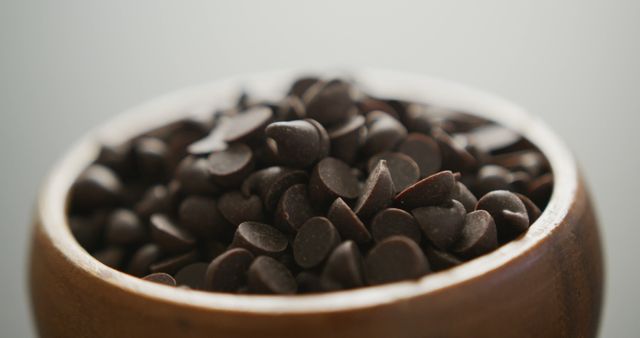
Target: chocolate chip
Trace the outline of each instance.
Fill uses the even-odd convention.
[[[69,226],[72,233],[80,245],[87,251],[93,251],[101,242],[106,219],[106,213],[94,213],[94,214],[87,216],[74,215],[69,217]]]
[[[355,213],[351,209],[341,198],[337,198],[332,204],[329,209],[327,216],[332,223],[336,227],[342,238],[347,239],[351,239],[357,243],[362,244],[369,242],[371,239],[371,235],[365,226]]]
[[[277,256],[284,252],[288,245],[287,237],[275,228],[266,224],[255,222],[243,222],[238,227],[235,233],[232,244],[233,247],[242,247],[252,252],[257,255],[262,255]]]
[[[375,245],[368,254],[365,260],[365,264],[366,276],[368,284],[373,285],[383,284],[408,279],[416,279],[426,274],[430,271],[428,261],[420,248],[414,241],[402,236],[393,236]]]
[[[172,220],[165,215],[159,214],[155,214],[150,217],[151,229],[151,235],[155,243],[168,252],[178,253],[187,251],[193,248],[196,240],[189,232],[175,225]]]
[[[224,194],[218,199],[217,204],[219,210],[226,220],[234,226],[236,226],[245,221],[254,221],[259,222],[264,221],[265,217],[263,209],[262,202],[259,197],[254,195],[247,197],[245,197],[240,191],[234,190]]]
[[[354,212],[361,218],[367,218],[371,216],[377,211],[387,207],[392,203],[395,189],[393,183],[392,178],[385,160],[381,160],[371,172],[354,207]]]
[[[181,225],[190,232],[197,236],[209,238],[216,236],[221,236],[232,227],[221,214],[214,199],[201,196],[192,196],[185,199],[181,204],[179,210],[179,220]]]
[[[395,208],[387,208],[377,213],[373,218],[370,225],[371,232],[375,241],[380,242],[389,237],[394,236],[404,236],[413,240],[417,243],[420,243],[421,237],[420,229],[413,216],[407,212],[403,210]]]
[[[399,113],[388,103],[383,100],[381,100],[369,97],[367,97],[356,103],[361,113],[366,114],[373,111],[382,111],[386,113],[395,118],[399,118]]]
[[[254,167],[254,163],[253,154],[250,148],[243,144],[237,143],[229,146],[226,150],[219,152],[215,152],[210,155],[208,159],[209,167],[209,171],[215,183],[227,187],[239,186],[246,177],[250,174]]]
[[[300,168],[304,168],[314,163],[322,157],[323,141],[319,132],[316,126],[307,120],[295,120],[297,121],[276,122],[269,124],[266,129],[266,134],[273,142],[269,143],[278,160],[284,165]]]
[[[328,130],[328,133],[330,140],[331,155],[348,163],[353,163],[357,156],[359,148],[364,144],[366,137],[365,117],[358,115],[354,115],[340,124],[335,125],[334,127]]]
[[[249,268],[247,275],[249,290],[254,293],[279,294],[291,294],[296,292],[297,288],[296,282],[290,271],[283,265],[273,258],[266,256],[258,256],[253,262]]]
[[[214,181],[213,175],[210,171],[210,163],[204,158],[188,156],[181,161],[176,171],[176,178],[185,194],[191,194],[207,196],[214,196],[220,193],[221,189]]]
[[[153,273],[146,276],[142,278],[144,280],[159,284],[161,284],[171,286],[176,286],[176,280],[170,275],[169,274],[160,272],[161,273]]]
[[[346,119],[352,112],[355,107],[350,94],[350,86],[348,83],[339,81],[332,81],[323,86],[306,104],[306,108],[307,116],[318,121],[323,125],[330,125]]]
[[[319,148],[317,154],[318,159],[324,158],[329,155],[330,151],[330,139],[328,133],[322,124],[313,119],[308,118],[304,120],[312,124],[316,129],[318,133],[320,143]]]
[[[154,213],[168,213],[171,208],[171,199],[167,187],[160,185],[154,185],[147,190],[140,201],[135,206],[136,213],[142,218],[146,220]]]
[[[185,285],[192,289],[204,289],[205,281],[205,274],[209,264],[200,262],[188,265],[182,268],[176,273],[175,278],[178,285]]]
[[[480,199],[476,207],[477,210],[486,210],[492,217],[497,227],[498,237],[501,242],[514,238],[528,229],[530,223],[524,203],[513,193],[502,190],[490,192]]]
[[[313,272],[304,271],[297,274],[295,278],[298,286],[298,293],[313,293],[320,292],[323,290],[321,278]]]
[[[371,173],[380,160],[385,160],[393,181],[395,190],[397,192],[401,191],[416,182],[420,176],[420,172],[417,164],[407,155],[401,153],[383,152],[385,153],[380,153],[370,158],[368,162],[368,169]]]
[[[423,232],[428,240],[437,247],[441,249],[446,249],[459,239],[463,228],[466,211],[463,205],[459,202],[452,199],[450,205],[424,207],[413,209],[412,213]]]
[[[457,171],[469,171],[477,166],[477,160],[462,146],[458,144],[444,131],[440,129],[434,129],[432,134],[439,145],[442,157],[442,167]]]
[[[160,139],[153,137],[145,137],[136,141],[133,148],[138,169],[143,177],[148,180],[159,179],[166,175],[168,170],[168,163],[167,159],[168,149],[166,144]]]
[[[431,115],[424,105],[418,104],[413,103],[408,106],[404,115],[403,120],[404,124],[410,132],[416,133],[429,134],[431,133],[432,125],[432,117]]]
[[[110,267],[115,269],[119,269],[124,260],[125,252],[121,247],[112,246],[94,253],[94,257],[99,261],[104,264]]]
[[[486,165],[481,167],[478,173],[475,184],[473,186],[473,190],[479,196],[483,196],[487,193],[494,190],[509,190],[511,180],[512,180],[510,171],[502,167],[495,165]]]
[[[275,225],[282,230],[288,232],[295,231],[298,229],[310,218],[317,215],[310,203],[306,186],[302,184],[296,184],[287,189],[281,197],[276,210],[275,217]]]
[[[197,261],[198,256],[197,252],[195,250],[169,257],[151,264],[150,269],[151,272],[163,272],[171,274],[174,274],[178,271],[183,267],[196,261]]]
[[[229,128],[229,119],[223,119],[210,131],[208,135],[190,144],[187,149],[188,153],[194,156],[199,156],[208,155],[214,152],[224,151],[228,146],[224,139],[227,128]]]
[[[113,170],[119,177],[128,178],[135,174],[135,166],[131,144],[130,142],[117,145],[102,145],[96,161],[97,164],[103,165]]]
[[[521,135],[507,128],[496,125],[487,125],[472,130],[468,135],[471,144],[475,147],[487,152],[497,152],[514,145],[521,139]]]
[[[254,259],[253,254],[247,250],[242,248],[233,248],[217,257],[210,263],[206,271],[205,278],[205,288],[213,291],[230,292],[238,290],[241,286],[245,285],[247,276],[247,271]]]
[[[229,127],[225,131],[224,141],[231,143],[236,142],[250,143],[254,142],[264,136],[264,129],[271,120],[273,114],[270,108],[262,106],[257,106],[231,116],[228,123]]]
[[[420,207],[427,206],[440,205],[449,200],[453,192],[455,185],[455,179],[452,171],[442,171],[423,179],[405,189],[396,195],[395,201],[402,209],[411,210]]]
[[[461,182],[456,182],[455,186],[452,193],[451,198],[460,202],[465,208],[466,212],[470,212],[475,210],[475,207],[477,203],[477,199],[469,189]]]
[[[293,83],[288,93],[291,95],[294,95],[298,97],[303,97],[304,93],[311,87],[319,81],[318,77],[312,76],[306,76],[298,79]]]
[[[78,177],[71,190],[71,201],[73,208],[81,210],[86,210],[112,206],[119,202],[123,188],[119,179],[110,168],[100,165],[94,164],[88,168]]]
[[[497,239],[496,226],[490,214],[484,210],[477,210],[466,215],[464,222],[464,226],[460,240],[454,246],[453,251],[463,257],[468,259],[480,256],[497,248],[498,244]]]
[[[150,273],[150,266],[154,263],[160,258],[161,254],[160,248],[155,244],[149,243],[141,247],[135,252],[130,261],[128,265],[127,272],[132,275],[139,277],[141,277]]]
[[[213,260],[227,250],[227,245],[217,240],[208,240],[201,244],[200,250],[202,258],[207,261]],[[220,240],[227,240],[226,237]]]
[[[515,194],[523,203],[527,211],[527,216],[528,214],[530,224],[533,224],[540,216],[542,212],[541,212],[540,208],[533,203],[528,197],[524,195],[519,193],[515,193]]]
[[[278,202],[285,191],[293,185],[305,183],[308,181],[308,175],[305,171],[292,169],[284,167],[272,166],[255,172],[244,181],[241,190],[246,197],[255,192],[259,194],[265,206],[265,209],[272,212],[276,209]]]
[[[530,183],[528,191],[528,195],[533,202],[539,207],[542,208],[546,207],[547,204],[551,197],[552,192],[553,188],[553,178],[552,174],[546,174],[537,178]]]
[[[341,289],[349,289],[359,287],[364,285],[364,265],[362,257],[356,243],[350,240],[347,240],[336,247],[330,255],[322,273],[322,280],[333,282],[328,284],[336,284]],[[327,284],[327,281],[322,284]]]
[[[359,183],[356,177],[352,174],[351,169],[347,164],[336,158],[328,157],[317,163],[311,175],[308,188],[311,201],[315,204],[322,206],[327,206],[338,197],[348,200],[354,199],[358,197],[359,189]]]
[[[125,209],[118,209],[110,214],[106,224],[106,239],[108,243],[116,245],[128,245],[138,243],[144,240],[146,236],[146,231],[143,225],[138,218],[136,214],[129,210]]]
[[[442,156],[437,142],[429,136],[423,134],[411,133],[407,137],[398,147],[398,151],[407,155],[413,159],[420,169],[420,177],[425,177],[433,174],[439,171],[442,165]]]
[[[365,154],[372,155],[380,152],[389,151],[395,148],[407,135],[407,129],[397,120],[384,112],[378,111],[374,111],[367,114],[368,128],[368,132],[365,143],[362,149]]]
[[[524,150],[522,151],[502,154],[492,157],[492,162],[496,164],[504,167],[512,171],[517,171],[521,170],[526,172],[530,175],[536,177],[548,170],[548,163],[544,157],[540,152],[533,150]]]
[[[324,217],[313,217],[305,222],[298,231],[293,242],[293,252],[296,263],[303,268],[310,268],[322,263],[331,252],[340,242],[340,237],[338,232],[330,221]]]
[[[447,269],[458,265],[462,263],[460,259],[454,255],[450,253],[443,251],[431,246],[426,246],[425,252],[431,267],[434,271],[439,271]]]

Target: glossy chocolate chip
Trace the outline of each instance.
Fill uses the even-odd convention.
[[[233,247],[241,247],[246,249],[257,255],[262,255],[277,256],[284,252],[288,245],[287,237],[275,228],[269,225],[257,222],[243,222],[238,227],[235,233],[232,244]]]
[[[151,187],[144,193],[142,198],[135,206],[135,212],[142,218],[146,220],[153,214],[158,213],[168,213],[171,209],[171,199],[167,187],[163,185],[156,185]]]
[[[349,289],[359,287],[364,285],[364,263],[358,247],[354,241],[347,240],[336,247],[330,255],[324,268],[322,274],[322,279],[333,282],[328,284],[338,285],[342,289]]]
[[[412,213],[426,237],[432,244],[441,249],[447,249],[460,238],[464,223],[466,211],[463,205],[454,199],[448,205],[424,207],[413,209]]]
[[[368,254],[365,260],[366,279],[369,285],[376,285],[409,279],[416,279],[426,274],[430,271],[429,264],[424,254],[418,245],[414,241],[402,236],[397,236],[388,238],[374,246]]]
[[[350,117],[350,118],[328,130],[328,134],[330,139],[331,149],[331,155],[348,163],[353,163],[357,156],[359,148],[364,144],[366,137],[365,117],[359,115],[355,115]]]
[[[161,273],[153,273],[143,277],[142,279],[148,281],[155,283],[160,284],[171,286],[176,286],[176,280],[170,275],[169,274],[160,272]]]
[[[234,190],[221,195],[217,201],[217,205],[219,210],[226,220],[234,226],[236,226],[245,221],[253,221],[262,222],[265,218],[262,202],[258,196],[254,195],[247,197],[245,197],[240,191]]]
[[[246,177],[250,174],[254,167],[253,153],[249,147],[241,143],[237,143],[229,146],[226,150],[212,153],[208,158],[209,167],[209,171],[214,182],[225,187],[230,187],[239,186]]]
[[[351,113],[355,106],[350,94],[350,84],[340,81],[332,81],[323,86],[319,90],[306,104],[306,108],[307,116],[318,121],[324,125],[331,125],[346,119]]]
[[[460,259],[454,255],[445,251],[443,251],[431,246],[427,246],[425,250],[426,255],[431,267],[435,271],[439,271],[447,269],[458,265],[462,263]]]
[[[527,211],[527,216],[528,214],[530,224],[533,224],[540,216],[542,212],[538,206],[526,196],[522,194],[516,193],[515,194],[523,203]]]
[[[197,261],[198,256],[197,252],[194,250],[186,253],[179,254],[165,258],[154,263],[150,267],[150,272],[164,272],[170,274],[174,274],[183,267],[189,264],[193,263]]]
[[[473,193],[461,182],[456,182],[454,189],[452,193],[451,198],[460,202],[464,206],[466,211],[470,212],[474,210],[477,203],[477,199]]]
[[[508,191],[500,190],[490,192],[482,197],[477,203],[476,210],[486,210],[492,217],[497,227],[498,237],[501,242],[512,239],[527,230],[530,224],[526,208],[523,202],[515,194]]]
[[[307,188],[304,184],[296,184],[286,190],[280,199],[275,214],[275,225],[280,229],[284,231],[291,232],[296,231],[310,218],[317,215],[316,211],[313,208],[309,199]]]
[[[456,182],[452,171],[442,171],[423,179],[405,189],[396,195],[395,202],[399,207],[406,210],[410,210],[421,207],[427,206],[440,205],[446,202],[451,198]]]
[[[395,190],[391,176],[385,160],[381,160],[371,172],[365,183],[361,194],[354,207],[354,212],[361,218],[368,218],[378,211],[387,207],[393,202],[394,190]]]
[[[71,201],[73,208],[80,210],[88,210],[103,207],[108,207],[117,204],[120,200],[123,189],[120,180],[111,169],[101,165],[93,164],[81,174],[73,185],[71,191]]]
[[[120,245],[129,245],[141,242],[146,238],[146,231],[144,226],[135,213],[127,209],[118,209],[111,213],[107,221],[105,232],[106,240],[109,244]]]
[[[367,114],[368,127],[368,131],[364,145],[362,149],[365,154],[372,155],[382,152],[389,151],[395,148],[407,135],[407,129],[397,120],[384,112],[378,111],[374,111]]]
[[[272,118],[273,113],[269,107],[261,106],[256,106],[240,112],[230,117],[228,124],[229,124],[228,128],[225,131],[224,141],[231,143],[235,142],[252,143],[264,136],[264,130]]]
[[[193,194],[207,196],[214,196],[220,193],[221,189],[214,181],[213,175],[210,170],[210,162],[205,158],[188,156],[181,161],[176,171],[176,178],[185,194]]]
[[[269,143],[279,162],[285,165],[300,168],[304,168],[313,164],[321,157],[323,148],[321,136],[316,126],[307,120],[297,120],[295,121],[275,122],[268,125],[266,129],[266,134],[273,142]]]
[[[303,268],[310,268],[318,265],[324,261],[331,252],[340,242],[340,236],[338,232],[331,222],[326,217],[313,217],[305,222],[298,231],[293,242],[293,252],[296,263]]]
[[[541,176],[532,181],[529,185],[528,191],[528,195],[533,202],[540,208],[544,208],[547,204],[551,197],[552,192],[553,188],[553,175],[549,173]]]
[[[254,293],[273,294],[291,294],[296,292],[297,288],[296,282],[290,271],[282,264],[273,258],[266,256],[258,256],[253,262],[249,268],[248,273],[248,286],[250,291]]]
[[[185,285],[192,289],[204,289],[205,281],[205,276],[208,265],[207,263],[198,262],[190,264],[180,269],[175,275],[175,279],[178,285]]]
[[[145,137],[138,140],[134,145],[133,149],[135,156],[137,167],[140,172],[141,176],[148,180],[162,178],[167,174],[168,168],[168,162],[167,158],[168,150],[167,145],[160,139],[153,137]]]
[[[328,218],[337,229],[343,239],[349,239],[361,244],[367,243],[372,239],[371,235],[361,220],[341,198],[337,198],[331,205],[327,214]]]
[[[418,166],[413,159],[406,155],[401,153],[387,152],[380,153],[370,158],[367,165],[369,172],[373,171],[380,160],[385,160],[394,184],[395,191],[398,192],[415,183],[420,178],[420,171]]]
[[[326,206],[339,197],[347,200],[351,200],[358,197],[359,189],[359,183],[356,176],[354,176],[349,165],[338,159],[330,157],[327,157],[317,163],[311,175],[308,188],[310,198],[313,203],[322,206]]]
[[[442,157],[438,143],[432,138],[424,134],[410,133],[407,137],[398,147],[398,152],[406,154],[413,159],[420,169],[420,177],[425,177],[433,174],[439,171],[442,165]]]
[[[476,257],[494,250],[498,246],[496,226],[490,214],[484,210],[477,210],[466,215],[462,232],[460,239],[454,246],[453,251],[462,257],[469,259]]]
[[[424,105],[414,103],[407,106],[406,112],[403,117],[403,122],[409,131],[415,133],[430,134],[432,127],[432,117],[433,117],[425,107]]]
[[[179,220],[181,225],[193,234],[200,237],[209,238],[216,236],[221,236],[232,227],[226,220],[218,208],[215,200],[211,198],[200,196],[190,196],[183,201],[179,208]]]
[[[170,218],[165,215],[159,214],[153,214],[150,219],[152,240],[163,249],[168,252],[176,253],[188,251],[194,247],[196,240],[191,233],[184,229],[177,226]]]
[[[308,175],[306,171],[277,166],[273,166],[255,172],[244,181],[241,190],[244,195],[248,196],[253,193],[257,193],[261,198],[264,204],[266,210],[272,212],[276,209],[278,202],[286,190],[292,186],[298,184],[306,183],[308,180]]]
[[[312,76],[303,76],[305,77],[298,78],[292,85],[288,93],[291,95],[294,95],[298,97],[303,97],[304,93],[315,84],[319,81],[319,78]]]
[[[139,277],[141,277],[150,273],[150,266],[154,263],[161,257],[161,251],[158,245],[152,243],[148,243],[136,250],[131,259],[129,263],[127,268],[127,272],[132,275]]]
[[[464,147],[456,143],[453,138],[444,131],[440,129],[434,129],[432,135],[439,145],[442,157],[442,168],[445,168],[456,171],[468,171],[473,169],[478,165],[477,161]]]
[[[229,292],[236,291],[242,286],[246,284],[247,275],[247,271],[254,259],[253,254],[248,250],[241,248],[233,248],[215,258],[208,266],[205,275],[205,288],[212,291]]]
[[[486,165],[481,167],[477,175],[476,181],[472,188],[478,196],[483,196],[490,191],[499,190],[510,190],[510,183],[512,179],[511,172],[505,168],[495,165]]]
[[[371,232],[373,237],[376,242],[380,242],[389,237],[396,236],[404,236],[413,240],[417,243],[420,243],[421,237],[420,229],[414,217],[409,213],[401,209],[393,208],[387,208],[377,213],[371,221],[370,226]]]
[[[118,145],[102,145],[96,161],[97,164],[103,165],[113,170],[119,177],[128,178],[135,174],[135,166],[131,144],[130,142],[126,142]]]

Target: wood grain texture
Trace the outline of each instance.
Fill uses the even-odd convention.
[[[73,239],[66,223],[64,199],[74,178],[93,157],[97,148],[95,140],[85,139],[69,153],[46,182],[36,209],[31,247],[30,274],[31,301],[40,337],[262,337],[267,338],[308,337],[595,337],[599,324],[604,276],[601,246],[597,223],[587,190],[569,153],[558,139],[537,121],[520,113],[514,106],[485,94],[438,81],[414,80],[398,77],[389,82],[389,74],[369,71],[364,77],[372,89],[393,94],[392,88],[422,88],[433,101],[461,102],[460,108],[476,107],[478,113],[515,128],[535,143],[549,158],[557,181],[549,207],[525,235],[491,253],[452,269],[427,276],[415,282],[406,282],[343,292],[309,296],[239,296],[184,290],[143,281],[104,266],[85,252]],[[130,116],[110,125],[111,130],[119,129],[121,139],[151,127],[143,121],[163,122],[158,112],[180,111],[186,104],[221,91],[229,82],[200,89],[188,90],[137,109],[147,111],[134,118]],[[293,74],[280,76],[287,83]],[[410,91],[409,99],[422,93]]]

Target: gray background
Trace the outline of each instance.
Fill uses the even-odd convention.
[[[481,87],[516,101],[542,117],[565,139],[580,160],[592,190],[601,219],[607,252],[607,285],[602,337],[635,337],[640,331],[637,305],[640,301],[638,263],[640,227],[631,214],[636,210],[639,166],[637,137],[640,78],[640,1],[390,1],[384,2],[302,1],[173,1],[82,1],[0,1],[0,149],[1,187],[0,262],[0,337],[33,337],[27,298],[25,264],[28,240],[30,213],[37,187],[54,160],[83,132],[130,106],[167,91],[237,73],[300,66],[372,66],[435,75]]]

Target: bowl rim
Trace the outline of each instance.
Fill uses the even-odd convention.
[[[353,68],[347,71],[289,69],[233,76],[206,84],[193,86],[164,95],[127,110],[86,134],[58,162],[45,180],[37,200],[36,223],[42,232],[69,264],[123,292],[156,301],[205,310],[266,315],[321,313],[347,311],[393,303],[416,297],[424,297],[470,281],[500,268],[514,258],[527,254],[550,236],[566,217],[575,198],[578,182],[578,171],[572,155],[561,140],[538,118],[530,115],[518,106],[493,94],[447,80],[417,74],[377,69]],[[295,77],[306,74],[348,75],[374,95],[421,101],[469,112],[492,119],[523,134],[548,157],[554,177],[554,186],[550,202],[540,217],[523,236],[502,246],[490,253],[450,269],[431,274],[414,281],[407,281],[343,291],[316,294],[288,296],[274,295],[241,295],[189,290],[152,283],[108,267],[94,258],[79,245],[69,230],[66,213],[66,198],[68,190],[76,177],[95,157],[101,143],[115,142],[186,116],[195,117],[230,105],[241,87],[259,97],[270,97],[283,92]]]

